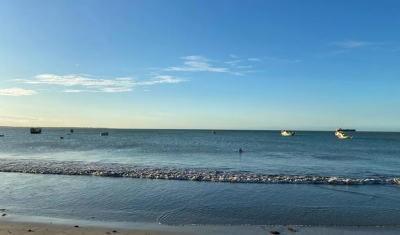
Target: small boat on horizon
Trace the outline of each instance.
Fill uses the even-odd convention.
[[[103,132],[99,134],[101,135],[99,136],[108,136],[108,132]]]
[[[337,138],[338,137],[340,139],[351,139],[354,137],[352,136],[346,135],[346,133],[342,131],[338,132]]]
[[[70,133],[73,133],[75,131],[72,129],[70,129]]]
[[[338,136],[340,134],[345,134],[345,132],[340,130],[336,130],[335,132],[335,136]]]
[[[281,133],[282,136],[294,136],[296,132],[287,130],[282,130]]]
[[[33,134],[41,134],[42,130],[41,128],[30,128],[30,133]]]
[[[212,134],[216,134],[216,133],[213,129]]]
[[[4,134],[0,134],[0,137],[4,137]]]

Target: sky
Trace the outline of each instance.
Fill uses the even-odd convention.
[[[400,2],[396,0],[377,1],[279,0],[134,0],[61,0],[49,1],[45,0],[25,1],[3,0],[0,10],[0,126],[82,127],[186,129],[254,129],[333,130],[337,127],[377,131],[400,131]]]

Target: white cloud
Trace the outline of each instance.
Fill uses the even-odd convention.
[[[242,68],[240,69],[248,68],[252,68],[254,66],[237,66],[237,68]]]
[[[33,90],[28,90],[20,88],[11,88],[9,89],[0,89],[0,95],[7,96],[26,96],[33,95],[37,94],[37,92]]]
[[[259,62],[262,60],[258,58],[248,58],[249,61],[255,61]]]
[[[202,56],[196,56],[194,55],[190,56],[182,57],[183,61],[185,59],[184,66],[174,67],[170,67],[164,70],[171,71],[177,71],[198,72],[228,72],[230,71],[226,68],[222,68],[214,67],[209,63],[211,61],[206,58]]]
[[[143,82],[138,83],[138,85],[152,85],[164,83],[177,83],[185,81],[184,79],[179,78],[167,75],[157,75],[159,76],[155,76],[153,80],[149,81]]]
[[[230,54],[231,59],[232,58],[236,58],[234,59],[239,58],[241,58],[239,56],[232,54]]]
[[[71,93],[84,92],[124,92],[133,91],[133,87],[137,86],[148,85],[153,85],[163,83],[176,83],[184,81],[183,79],[171,76],[165,75],[159,75],[152,78],[154,79],[147,81],[137,81],[132,77],[124,77],[120,78],[110,79],[101,78],[90,75],[85,74],[77,75],[62,75],[46,74],[42,74],[34,77],[34,79],[18,80],[20,82],[30,84],[36,84],[55,85],[60,86],[73,87],[77,89],[66,89],[61,92]]]
[[[72,93],[77,93],[87,91],[89,90],[81,90],[67,89],[68,90],[64,90],[61,92]]]
[[[79,67],[81,65],[79,64],[75,64],[75,66]]]
[[[107,87],[100,89],[104,92],[124,92],[133,91],[133,88],[131,87]]]
[[[368,46],[373,44],[370,42],[364,41],[346,40],[344,41],[330,43],[333,45],[341,46],[347,48],[355,48]]]

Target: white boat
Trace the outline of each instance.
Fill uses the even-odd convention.
[[[347,135],[343,132],[339,132],[337,136],[339,139],[351,139],[354,137],[352,136]]]
[[[99,134],[101,135],[99,136],[108,136],[108,132],[103,132]]]
[[[282,130],[281,133],[282,136],[294,136],[296,132],[287,130]]]
[[[340,130],[336,130],[335,133],[336,137],[337,136],[340,134],[344,134],[346,133]]]

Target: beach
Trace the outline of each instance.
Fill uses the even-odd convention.
[[[106,234],[129,235],[238,235],[243,234],[260,235],[271,234],[274,232],[278,232],[283,235],[293,234],[304,235],[373,235],[377,234],[396,235],[400,233],[400,227],[328,227],[320,226],[316,227],[310,226],[265,226],[261,227],[251,226],[168,226],[156,224],[138,223],[123,223],[117,222],[111,223],[107,223],[67,220],[57,220],[46,218],[23,218],[22,220],[34,221],[36,222],[22,222],[21,218],[12,218],[10,219],[0,218],[0,235],[25,235],[29,234],[38,235],[93,235]]]

